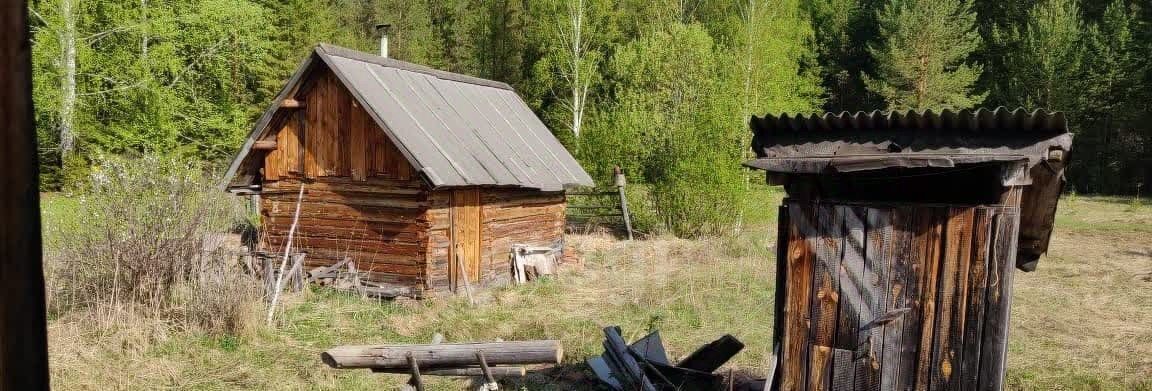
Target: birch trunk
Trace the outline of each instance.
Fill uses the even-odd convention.
[[[58,113],[60,117],[59,132],[60,142],[59,147],[62,160],[73,152],[75,144],[74,120],[77,101],[76,82],[76,17],[73,7],[73,0],[61,0],[61,14],[63,18],[63,25],[59,37],[62,50],[64,70],[61,81],[62,92],[61,103]]]
[[[586,10],[584,0],[569,0],[567,4],[568,12],[568,28],[559,27],[559,37],[564,40],[567,47],[569,57],[566,65],[566,69],[562,72],[565,79],[569,84],[571,97],[569,102],[572,115],[570,126],[574,136],[578,139],[582,130],[582,126],[586,107],[587,94],[590,87],[590,76],[583,69],[586,65],[588,50],[588,45],[583,34],[585,14]]]

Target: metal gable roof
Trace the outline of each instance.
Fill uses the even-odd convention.
[[[545,190],[561,190],[567,185],[593,185],[593,180],[508,84],[451,73],[321,43],[313,53],[334,73],[432,187],[487,186],[504,186],[534,188]],[[235,175],[253,140],[266,131],[271,115],[267,114],[257,125],[229,172],[229,178]],[[310,64],[306,62],[292,79],[297,84],[301,74]]]

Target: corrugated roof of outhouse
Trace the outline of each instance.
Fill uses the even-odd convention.
[[[922,111],[909,110],[904,112],[898,111],[846,112],[803,115],[797,114],[766,115],[762,117],[752,117],[750,124],[753,131],[824,131],[847,130],[901,130],[924,129],[973,132],[1003,130],[1029,132],[1066,132],[1068,128],[1067,121],[1063,113],[1040,110],[1027,111],[1021,107],[1013,110],[1003,107],[992,109],[983,109],[954,111],[947,109],[937,113],[930,109]]]

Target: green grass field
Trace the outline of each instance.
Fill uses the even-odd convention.
[[[319,351],[339,344],[422,343],[441,332],[449,342],[556,338],[563,340],[567,356],[562,366],[537,370],[513,388],[533,390],[596,389],[592,378],[581,362],[588,356],[601,353],[601,326],[621,325],[627,339],[635,339],[652,329],[661,329],[671,356],[680,356],[725,333],[734,334],[749,346],[729,364],[746,372],[764,373],[770,356],[774,270],[774,224],[764,224],[728,238],[689,240],[661,237],[626,243],[602,234],[571,235],[567,240],[584,254],[584,265],[567,267],[559,277],[521,287],[492,289],[480,295],[476,308],[459,298],[379,302],[319,289],[289,297],[275,328],[264,328],[255,310],[251,328],[239,336],[209,336],[177,330],[144,319],[123,322],[122,328],[94,331],[66,316],[50,322],[53,386],[62,389],[396,389],[406,377],[327,368],[319,361]],[[1062,202],[1051,250],[1034,273],[1017,273],[1010,336],[1008,383],[1013,390],[1152,390],[1152,216],[1152,207],[1123,199],[1075,197]],[[48,236],[67,233],[51,229],[61,222],[84,220],[71,211],[76,201],[61,197],[48,197],[43,204]],[[460,390],[469,382],[438,379],[429,389]],[[764,210],[773,211],[779,200],[771,199]]]

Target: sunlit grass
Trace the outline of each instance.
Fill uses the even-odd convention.
[[[320,363],[319,352],[336,345],[375,343],[426,343],[438,332],[449,342],[559,338],[566,350],[565,362],[556,369],[538,370],[508,389],[549,390],[587,389],[595,383],[582,361],[602,352],[602,326],[620,325],[629,340],[659,328],[674,358],[729,332],[749,345],[730,364],[764,374],[771,351],[775,226],[779,194],[759,200],[770,221],[745,225],[741,233],[728,237],[686,240],[663,236],[628,243],[603,234],[572,235],[566,239],[584,254],[583,266],[567,265],[558,277],[524,286],[497,288],[478,294],[476,308],[456,296],[417,301],[373,301],[321,288],[289,297],[274,329],[257,328],[237,337],[210,337],[177,333],[162,341],[140,341],[121,335],[88,335],[81,324],[57,321],[52,326],[54,384],[61,389],[372,389],[397,389],[406,376],[375,374],[362,370],[332,370]],[[1007,381],[1012,390],[1152,390],[1152,286],[1136,274],[1152,271],[1152,259],[1136,252],[1152,245],[1151,231],[1136,228],[1152,219],[1152,209],[1119,200],[1083,196],[1061,202],[1052,248],[1036,272],[1016,274]],[[429,390],[460,390],[470,383],[465,380],[434,379]]]

